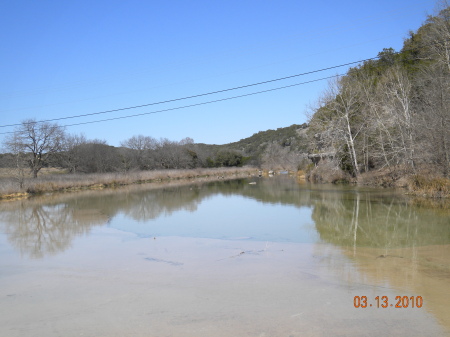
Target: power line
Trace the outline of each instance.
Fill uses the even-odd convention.
[[[139,108],[173,102],[200,97],[236,90],[250,87],[265,84],[284,80],[307,75],[329,70],[364,62],[371,60],[377,59],[379,56],[370,58],[329,67],[311,71],[288,76],[270,80],[254,83],[236,87],[205,93],[162,101],[149,103],[135,106],[121,108],[97,112],[50,119],[37,121],[38,123],[47,122],[77,118],[90,116],[104,114],[114,112],[127,110]],[[0,124],[0,128],[7,127],[18,126],[22,123],[15,123],[17,124],[1,125]]]
[[[77,118],[102,114],[139,108],[155,105],[178,101],[194,98],[241,89],[250,87],[274,82],[293,78],[347,66],[372,60],[378,59],[381,57],[379,56],[329,67],[279,78],[240,86],[221,90],[173,99],[134,106],[84,114],[37,121],[37,123],[47,122]],[[133,117],[167,111],[180,109],[207,104],[233,99],[282,89],[290,87],[314,82],[342,75],[336,75],[324,78],[271,89],[261,91],[253,93],[235,96],[229,98],[221,99],[205,102],[184,106],[160,110],[152,112],[144,113],[112,118],[95,121],[70,124],[65,126],[71,126],[95,123],[113,120]],[[421,46],[418,48],[430,47],[428,46],[443,44],[442,40],[437,42]],[[0,125],[0,128],[6,127],[17,126],[21,125],[21,123],[16,124]],[[399,54],[409,50],[401,50],[392,54]],[[9,134],[14,132],[5,132],[0,134]],[[445,41],[450,41],[450,39],[446,39]]]
[[[108,97],[151,90],[155,88],[160,88],[173,85],[178,85],[197,81],[200,79],[195,79],[178,82],[173,82],[169,84],[159,85],[151,87],[148,89],[143,89],[128,91],[123,91],[113,94],[109,94],[81,99],[67,101],[63,102],[53,103],[41,105],[35,105],[19,108],[15,108],[3,110],[0,111],[0,115],[3,112],[10,112],[27,110],[34,109],[38,108],[38,109],[55,106],[65,105],[67,104],[93,100]],[[268,66],[272,66],[299,59],[297,56],[292,58],[285,59],[282,61],[272,62],[261,65],[257,65],[243,69],[235,71],[227,72],[201,78],[204,79],[208,79],[231,74],[238,73],[244,71],[257,69],[262,68]],[[393,35],[389,35],[383,37],[354,44],[343,46],[339,48],[330,49],[326,50],[316,53],[305,55],[311,57],[316,57],[317,55],[334,53],[334,52],[350,48],[377,41]]]
[[[152,114],[182,109],[214,103],[224,101],[245,97],[260,94],[283,89],[311,83],[320,81],[341,76],[343,76],[340,74],[318,79],[293,84],[275,88],[260,91],[251,93],[234,96],[226,98],[220,99],[204,102],[188,105],[177,107],[148,112],[130,115],[111,118],[93,121],[70,124],[66,125],[62,125],[62,127],[67,127],[81,125],[97,123],[115,120],[122,119],[130,118]],[[0,135],[7,134],[11,134],[15,132],[4,132],[0,134]]]

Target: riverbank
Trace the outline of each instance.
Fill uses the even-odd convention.
[[[396,174],[380,171],[382,172],[369,172],[361,175],[357,181],[359,185],[373,186],[390,187],[401,188],[405,190],[406,194],[422,198],[445,199],[450,198],[450,179],[428,172],[423,172]]]
[[[326,161],[312,168],[305,173],[306,180],[315,183],[335,183],[333,184],[343,183],[356,184],[360,186],[395,188],[404,189],[407,194],[418,197],[424,198],[445,199],[450,198],[450,179],[443,177],[430,169],[421,169],[414,173],[409,171],[403,167],[394,167],[381,169],[362,173],[356,178],[343,171],[330,161]]]
[[[65,192],[81,190],[94,190],[117,187],[134,184],[155,183],[168,182],[176,180],[203,181],[209,181],[241,178],[258,175],[259,169],[252,167],[234,167],[230,168],[210,168],[179,170],[138,171],[119,173],[77,174],[73,174],[63,173],[56,171],[51,174],[42,175],[36,179],[25,177],[21,187],[18,181],[13,175],[2,177],[0,187],[0,200],[8,200],[26,198],[36,195],[55,192]]]
[[[233,167],[231,168],[207,168],[172,170],[146,171],[137,171],[118,173],[72,174],[53,168],[43,170],[42,174],[36,179],[29,177],[24,178],[21,188],[18,180],[14,174],[14,170],[0,171],[0,201],[26,198],[47,193],[86,190],[96,190],[136,184],[153,183],[167,183],[176,181],[199,182],[219,180],[227,180],[261,175],[270,177],[272,171],[262,171],[254,167]],[[398,171],[379,170],[361,174],[357,179],[336,169],[330,170],[325,165],[321,165],[307,172],[299,171],[295,173],[289,171],[289,175],[295,175],[299,181],[308,181],[314,183],[348,183],[362,186],[379,187],[386,187],[404,189],[405,193],[422,199],[450,199],[450,179],[439,177],[429,172],[425,173],[409,174]]]

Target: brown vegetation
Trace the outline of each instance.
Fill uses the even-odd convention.
[[[67,174],[53,174],[43,175],[35,179],[30,178],[26,178],[21,188],[13,176],[1,178],[0,191],[0,200],[14,199],[43,193],[72,191],[86,189],[101,189],[126,185],[159,182],[166,182],[174,180],[202,179],[207,178],[208,180],[231,179],[246,177],[250,175],[258,175],[258,170],[252,167],[235,167],[231,168],[190,169],[180,170],[138,171],[123,173]]]
[[[399,188],[407,188],[407,183],[408,177],[410,174],[407,168],[403,166],[399,165],[394,167],[387,167],[376,170],[365,172],[360,175],[357,180],[358,184],[368,186],[390,187]]]
[[[416,174],[409,177],[408,182],[408,188],[411,194],[422,196],[437,198],[446,198],[450,197],[450,179],[444,178],[438,176],[418,174]]]
[[[357,183],[358,185],[397,188],[406,188],[408,194],[420,197],[435,198],[450,198],[450,179],[441,176],[428,170],[427,172],[423,170],[415,174],[410,172],[406,167],[402,166],[386,168],[362,173],[356,179],[342,170],[332,160],[323,160],[316,167],[310,166],[305,176],[308,181],[315,183]]]
[[[351,176],[347,173],[340,169],[338,165],[331,160],[321,160],[317,166],[310,167],[306,174],[306,179],[314,183],[349,183],[353,181]]]

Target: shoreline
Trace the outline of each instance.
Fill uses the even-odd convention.
[[[197,182],[228,180],[261,176],[268,177],[279,174],[271,170],[264,170],[254,167],[229,167],[225,168],[205,168],[170,170],[146,171],[137,171],[127,172],[83,174],[63,173],[59,171],[44,172],[38,179],[26,178],[22,189],[17,188],[18,182],[14,176],[2,177],[10,186],[4,187],[0,192],[0,202],[24,199],[51,193],[65,193],[89,190],[99,190],[119,188],[125,186],[147,184],[167,184],[178,181]],[[299,181],[303,181],[314,184],[330,183],[335,184],[350,184],[360,186],[377,187],[381,188],[392,187],[403,190],[405,195],[409,195],[423,205],[428,200],[441,200],[446,204],[450,197],[450,179],[440,178],[437,185],[435,178],[420,175],[403,177],[397,181],[393,181],[389,185],[380,184],[380,179],[385,180],[384,174],[380,172],[377,179],[373,179],[373,173],[367,174],[362,174],[358,180],[346,181],[311,181],[309,174],[301,170],[295,172],[288,172],[288,176],[293,176]]]
[[[403,190],[405,194],[418,198],[441,200],[445,200],[450,198],[450,179],[437,174],[429,169],[425,168],[416,172],[407,172],[404,167],[399,167],[393,170],[389,169],[383,169],[370,171],[361,173],[358,177],[353,177],[339,169],[333,169],[329,166],[321,165],[307,171],[305,175],[305,179],[312,183],[350,184],[358,186],[363,186],[385,188],[394,188]]]
[[[258,176],[260,170],[253,167],[235,167],[231,168],[221,168],[170,170],[150,171],[138,171],[123,173],[78,174],[59,174],[43,175],[36,179],[29,178],[24,184],[25,186],[21,189],[12,190],[13,188],[6,192],[0,192],[0,202],[5,201],[9,201],[28,198],[49,193],[58,193],[73,192],[87,190],[101,190],[111,188],[116,188],[129,185],[134,185],[158,183],[168,183],[174,181],[189,181],[193,182],[214,181],[246,178],[254,176]],[[11,176],[11,180],[15,179]]]

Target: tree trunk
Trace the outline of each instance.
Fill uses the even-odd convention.
[[[353,164],[356,176],[359,176],[359,171],[356,154],[353,136],[352,135],[350,123],[348,116],[348,115],[345,116],[347,125],[348,138],[349,150],[351,151],[352,163]]]

